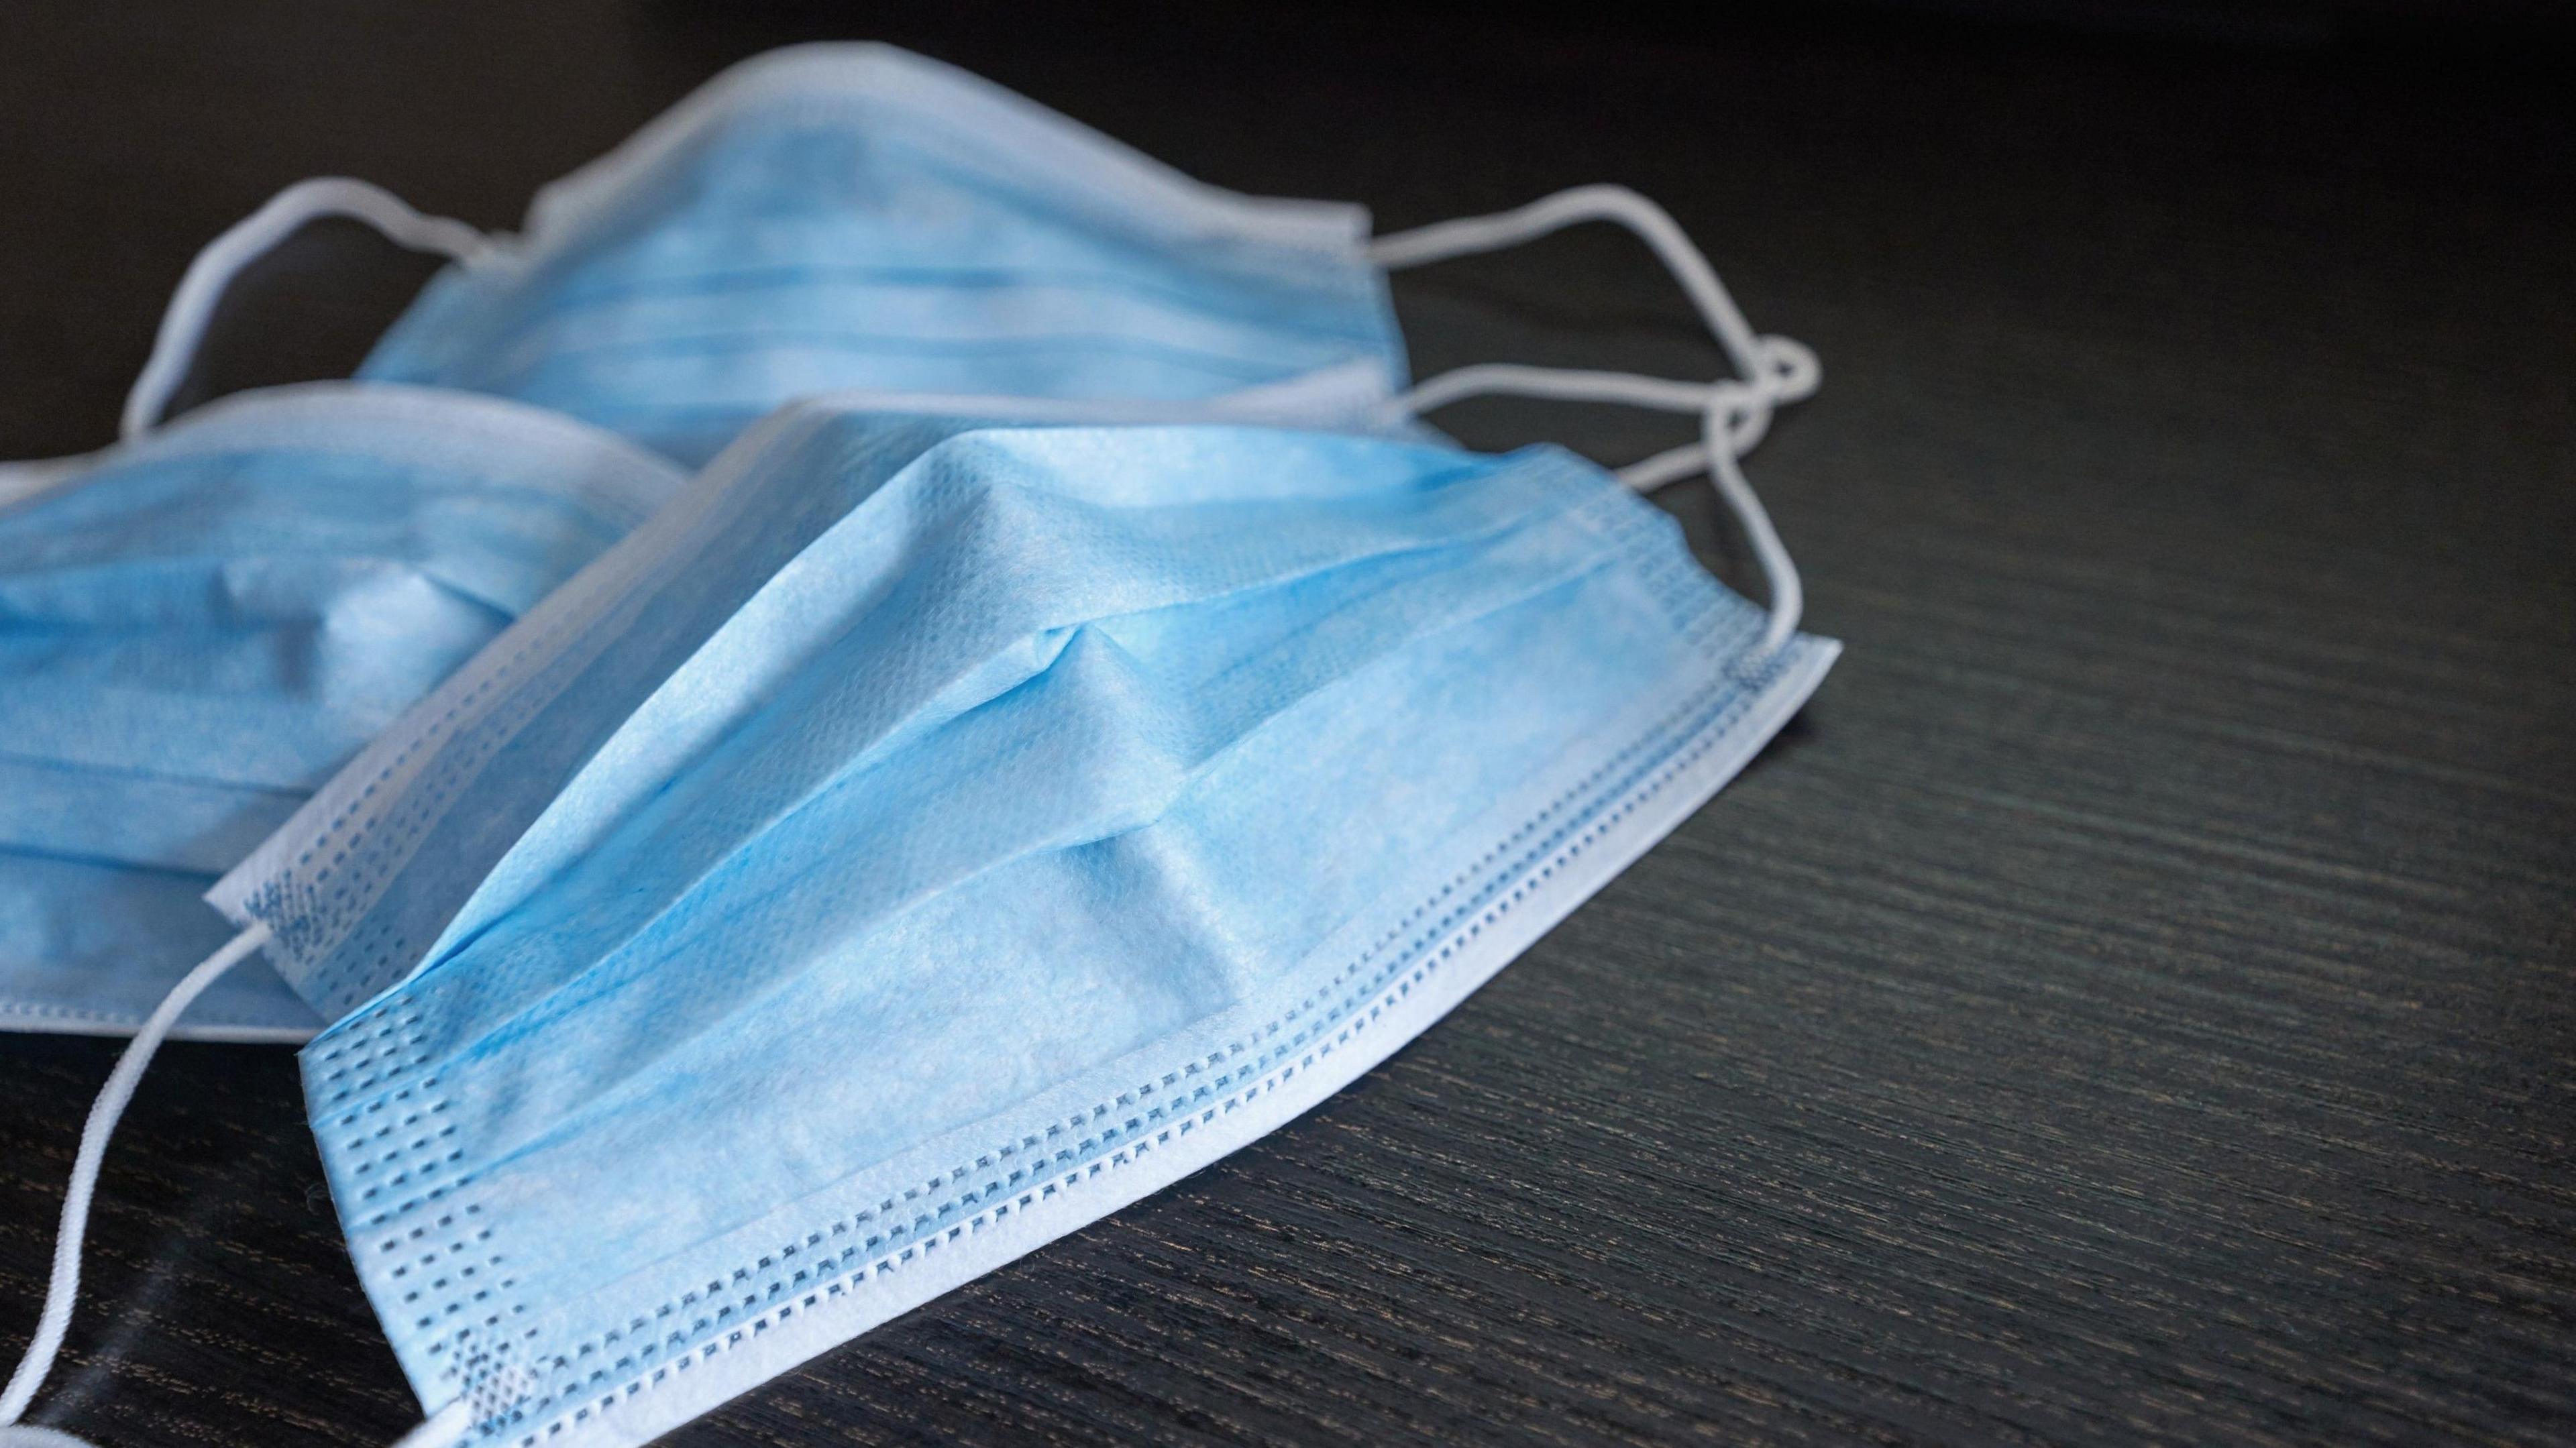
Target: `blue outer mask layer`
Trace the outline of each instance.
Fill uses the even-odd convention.
[[[503,395],[584,418],[695,466],[779,404],[840,390],[1058,398],[1200,399],[1247,389],[1296,389],[1336,376],[1377,404],[1402,387],[1406,369],[1382,274],[1363,257],[1368,217],[1355,205],[1253,198],[1205,186],[1042,107],[950,67],[880,44],[829,44],[778,51],[733,67],[614,152],[540,193],[523,240],[501,243],[444,272],[368,358],[360,376]]]
[[[1547,448],[1498,459],[1397,442],[1249,428],[1001,426],[803,408],[763,425],[651,522],[517,624],[374,745],[210,896],[238,922],[265,924],[280,969],[335,1025],[303,1054],[312,1119],[361,1277],[424,1404],[470,1415],[473,1442],[634,1442],[1197,1167],[1310,1106],[1439,1016],[1729,779],[1817,685],[1837,646],[1804,636],[1760,654],[1765,617],[1700,570],[1668,519],[1592,466]]]
[[[227,931],[199,897],[370,739],[555,586],[613,543],[683,481],[672,467],[609,435],[510,403],[401,388],[326,384],[243,395],[204,409],[162,431],[92,456],[0,471],[0,1028],[127,1033]],[[272,973],[253,965],[230,976],[194,1010],[182,1034],[234,1039],[304,1039],[322,1024]]]

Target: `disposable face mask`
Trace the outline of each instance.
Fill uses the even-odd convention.
[[[0,1029],[124,1034],[136,1029],[184,972],[229,934],[199,897],[368,741],[545,594],[607,548],[682,484],[674,468],[613,436],[511,403],[395,386],[319,384],[240,395],[96,455],[0,468]],[[197,1007],[183,1033],[216,1040],[304,1040],[323,1022],[263,965],[230,976]]]
[[[1581,220],[1609,220],[1640,232],[1677,268],[1694,255],[1662,212],[1620,187],[1582,187],[1509,216],[1370,242],[1367,212],[1356,204],[1250,197],[1199,183],[1071,120],[954,68],[884,45],[817,44],[772,52],[727,70],[608,155],[539,192],[522,235],[483,236],[461,222],[421,216],[384,191],[340,177],[298,183],[206,249],[172,303],[152,362],[128,403],[129,427],[155,412],[181,379],[222,288],[236,271],[310,218],[340,214],[455,259],[375,348],[360,376],[503,395],[595,422],[695,467],[775,407],[839,391],[1178,403],[1220,398],[1303,425],[1370,430],[1479,390],[1557,393],[1567,373],[1475,368],[1400,400],[1407,369],[1385,282],[1387,269],[1518,242]],[[1813,389],[1814,360],[1792,341],[1754,337],[1710,276],[1683,278],[1762,408]],[[1573,395],[1699,412],[1710,405],[1707,389],[1587,375]]]
[[[1381,274],[1365,261],[1366,213],[1355,205],[1252,198],[1201,184],[1048,110],[950,67],[883,45],[813,45],[757,57],[718,77],[610,154],[542,190],[519,237],[480,238],[454,223],[423,222],[389,199],[352,207],[349,182],[290,192],[214,249],[225,269],[240,265],[306,217],[335,212],[440,235],[457,259],[379,344],[360,376],[503,395],[586,419],[697,466],[757,418],[790,401],[843,390],[1088,399],[1197,400],[1238,391],[1360,390],[1380,401],[1403,384],[1404,362]],[[183,351],[154,380],[183,371]]]

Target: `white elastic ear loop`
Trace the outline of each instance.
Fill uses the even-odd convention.
[[[19,1422],[52,1367],[66,1335],[77,1293],[87,1221],[108,1143],[155,1052],[190,1004],[217,980],[272,939],[268,925],[256,922],[191,970],[169,992],[130,1041],[88,1115],[66,1195],[47,1294],[35,1334],[0,1397],[0,1448],[94,1448],[85,1440],[62,1430]],[[468,1401],[458,1398],[398,1439],[392,1448],[451,1448],[473,1426]]]
[[[271,939],[267,925],[255,923],[186,974],[169,992],[131,1040],[91,1109],[82,1135],[64,1204],[47,1294],[35,1334],[0,1398],[0,1432],[18,1424],[52,1365],[64,1340],[76,1297],[87,1221],[107,1144],[152,1057],[181,1014],[206,988]]]
[[[1671,272],[1744,376],[1754,378],[1764,370],[1760,342],[1714,271],[1680,226],[1660,206],[1629,188],[1611,183],[1571,188],[1508,212],[1437,223],[1373,240],[1366,249],[1369,260],[1390,271],[1437,260],[1507,248],[1582,222],[1605,221],[1623,226],[1644,240]]]
[[[131,438],[151,428],[186,375],[221,296],[243,268],[310,221],[327,216],[343,216],[366,223],[400,246],[465,261],[491,245],[483,233],[462,221],[424,215],[380,187],[350,178],[325,177],[296,182],[208,244],[194,259],[165,311],[151,356],[128,396],[120,423],[120,437]]]
[[[1770,614],[1758,654],[1766,658],[1787,642],[1803,612],[1803,580],[1761,502],[1742,473],[1738,459],[1743,446],[1732,438],[1732,413],[1748,406],[1738,385],[1718,383],[1703,419],[1703,443],[1672,449],[1621,469],[1614,475],[1637,492],[1650,492],[1672,481],[1706,470],[1722,499],[1739,520],[1770,590]]]
[[[1745,378],[1743,382],[1692,383],[1619,372],[1493,364],[1465,366],[1423,382],[1389,405],[1394,418],[1409,417],[1469,396],[1499,393],[1556,400],[1610,402],[1702,415],[1703,440],[1661,453],[1619,471],[1619,479],[1642,493],[1703,470],[1745,530],[1770,592],[1770,617],[1760,652],[1770,654],[1793,634],[1803,607],[1803,587],[1793,562],[1736,460],[1760,441],[1778,404],[1809,397],[1820,383],[1820,366],[1812,351],[1790,338],[1755,334],[1713,269],[1671,216],[1641,194],[1617,185],[1592,185],[1561,192],[1510,212],[1439,223],[1375,240],[1367,257],[1388,270],[1515,245],[1580,222],[1600,220],[1622,225],[1646,241],[1675,277]]]

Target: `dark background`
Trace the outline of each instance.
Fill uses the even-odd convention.
[[[1758,325],[1811,342],[1826,378],[1749,465],[1810,579],[1810,624],[1851,649],[1803,720],[1738,783],[1441,1026],[1328,1104],[1222,1164],[820,1359],[681,1432],[680,1443],[2565,1442],[2576,1435],[2576,1172],[2576,239],[2566,25],[2543,5],[1893,3],[1672,13],[1608,0],[1548,19],[1474,7],[561,4],[128,6],[19,0],[0,11],[0,457],[97,447],[194,247],[299,176],[347,172],[487,226],[738,56],[814,35],[878,36],[968,66],[1222,185],[1368,201],[1390,229],[1612,179],[1656,195],[1702,240]],[[70,1351],[35,1416],[118,1445],[382,1443],[418,1416],[342,1256],[285,1049],[179,1045],[156,1065],[110,1157]],[[1712,375],[1718,359],[1634,243],[1590,232],[1403,277],[1397,293],[1420,371],[1500,357]],[[238,290],[196,393],[347,370],[428,270],[347,228],[316,227]],[[115,1053],[107,1042],[0,1038],[0,1351],[25,1341],[79,1122]],[[1679,439],[1671,418],[1487,402],[1442,417],[1480,446],[1553,436],[1619,462]],[[1703,491],[1670,495],[1720,572],[1745,574]]]

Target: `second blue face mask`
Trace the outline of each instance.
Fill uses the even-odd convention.
[[[337,383],[242,394],[98,455],[0,467],[0,1029],[131,1033],[188,967],[228,933],[198,897],[370,739],[503,628],[681,488],[672,466],[604,432],[506,401],[395,386]],[[303,1040],[322,1022],[264,968],[231,976],[182,1028],[202,1038]]]

